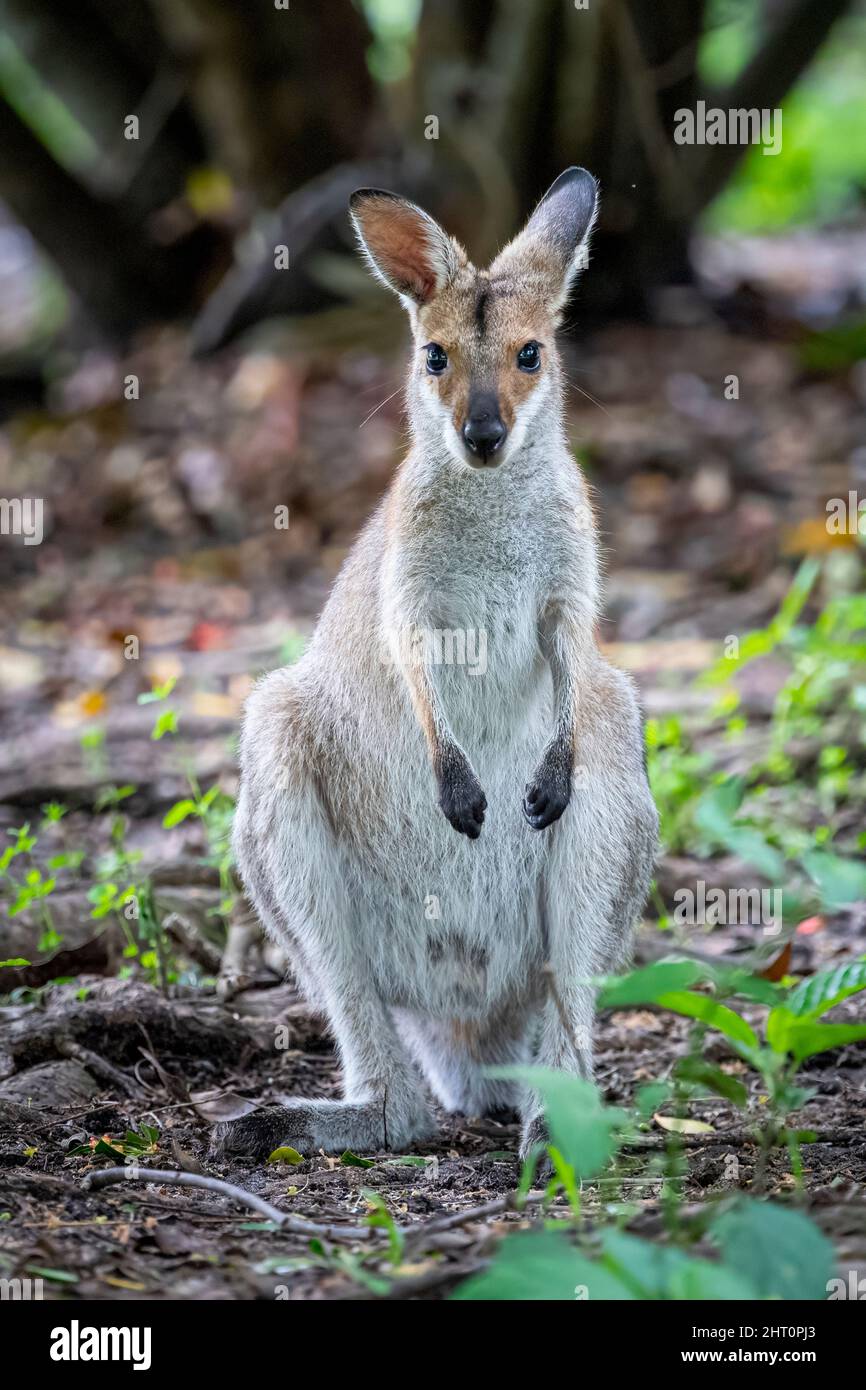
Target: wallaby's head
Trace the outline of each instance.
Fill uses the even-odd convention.
[[[502,250],[487,270],[476,270],[460,245],[418,206],[392,193],[371,189],[358,190],[351,197],[351,218],[374,274],[398,294],[410,314],[414,343],[410,382],[411,409],[445,441],[456,460],[477,467],[495,467],[521,446],[542,416],[544,407],[559,404],[560,372],[554,333],[574,278],[585,263],[585,253],[597,206],[596,181],[586,170],[574,167],[565,171],[542,198],[522,232]]]

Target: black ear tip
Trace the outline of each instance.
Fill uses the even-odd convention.
[[[362,202],[373,198],[400,201],[400,196],[387,190],[372,188],[358,188],[352,192],[349,198],[349,207],[353,210],[357,208]]]
[[[587,192],[591,191],[595,192],[598,188],[598,180],[586,169],[580,166],[570,166],[556,179],[549,190],[547,195],[567,186],[583,185]]]

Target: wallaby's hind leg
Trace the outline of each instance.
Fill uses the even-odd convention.
[[[543,1008],[534,1060],[542,1066],[565,1070],[591,1080],[593,1069],[594,990],[587,981],[620,965],[630,952],[632,936],[649,888],[656,849],[658,820],[644,771],[639,713],[629,682],[618,672],[606,667],[598,685],[588,688],[582,699],[577,758],[570,801],[562,818],[543,832],[551,837],[544,873],[541,910],[550,975],[548,995]],[[525,1102],[522,1153],[547,1139],[539,1099],[531,1093]]]
[[[297,1099],[278,1109],[258,1111],[215,1130],[215,1151],[260,1157],[285,1144],[303,1152],[400,1148],[431,1133],[434,1127],[421,1079],[399,1037],[359,945],[342,865],[320,789],[304,767],[304,725],[283,671],[258,686],[248,711],[244,746],[245,776],[236,816],[234,844],[242,879],[268,931],[287,945],[304,991],[327,1017],[339,1051],[343,1072],[344,1100]],[[258,739],[267,736],[267,748],[250,757]]]
[[[423,1072],[433,1093],[445,1110],[474,1116],[503,1114],[518,1110],[520,1089],[515,1082],[487,1076],[486,1068],[524,1065],[529,1059],[528,1025],[517,1017],[480,1023],[423,1019],[402,1013],[397,1016],[398,1029]]]

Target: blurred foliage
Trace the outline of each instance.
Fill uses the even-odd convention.
[[[863,93],[866,88],[866,13],[860,12],[839,22],[809,69],[782,105],[782,148],[777,156],[766,156],[758,146],[748,154],[729,185],[711,207],[705,220],[711,231],[767,232],[798,224],[831,222],[862,210],[866,188],[866,122],[863,118]],[[709,87],[722,87],[735,78],[752,57],[760,37],[760,6],[756,0],[714,0],[710,7],[707,33],[699,54],[699,73]]]
[[[818,560],[804,560],[778,613],[766,627],[743,637],[736,655],[724,655],[697,683],[720,687],[720,697],[710,713],[710,723],[719,726],[724,738],[712,754],[676,716],[646,721],[649,779],[660,814],[662,838],[668,853],[709,853],[721,850],[735,854],[775,884],[786,883],[785,919],[804,915],[807,910],[831,911],[866,894],[866,868],[859,857],[866,846],[866,835],[842,835],[841,854],[830,853],[840,809],[855,814],[855,825],[866,801],[866,720],[866,596],[861,592],[833,592],[833,566],[829,561],[823,566],[823,581],[830,594],[812,623],[801,621],[804,609],[822,575]],[[772,656],[787,672],[775,699],[768,737],[760,736],[761,752],[747,739],[756,732],[752,721],[742,714],[735,678],[751,662]],[[733,777],[717,760],[740,746],[746,746],[743,775]]]
[[[73,115],[66,104],[56,95],[27,60],[8,35],[0,33],[0,95],[30,127],[58,162],[71,171],[81,172],[90,171],[100,162],[100,152],[94,139]]]
[[[374,41],[367,53],[368,66],[373,77],[383,83],[399,81],[407,76],[410,70],[413,42],[421,11],[421,0],[361,0],[361,6],[374,37]]]

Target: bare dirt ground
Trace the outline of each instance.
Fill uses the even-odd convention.
[[[48,1295],[84,1298],[329,1298],[441,1296],[482,1265],[503,1225],[534,1219],[515,1214],[475,1212],[515,1190],[519,1175],[516,1125],[443,1114],[440,1139],[404,1155],[382,1154],[366,1169],[318,1155],[297,1166],[226,1165],[209,1159],[210,1116],[239,1114],[244,1097],[264,1104],[286,1094],[328,1095],[338,1082],[333,1052],[283,986],[252,991],[227,1008],[202,998],[182,1020],[151,986],[93,981],[86,1012],[75,1005],[73,986],[57,986],[44,1012],[14,1011],[3,1032],[21,1069],[2,1086],[0,1156],[1,1209],[9,1213],[0,1235],[0,1252],[19,1276],[43,1271]],[[866,1266],[864,1048],[848,1047],[803,1075],[818,1093],[798,1118],[819,1137],[804,1148],[808,1211],[833,1240],[844,1268]],[[325,1231],[314,1254],[305,1234],[281,1230],[219,1194],[161,1184],[124,1183],[95,1193],[81,1190],[86,1173],[121,1160],[67,1153],[97,1135],[117,1136],[146,1124],[159,1130],[156,1150],[139,1158],[140,1167],[179,1169],[225,1178],[316,1227],[360,1227],[368,1210],[364,1191],[379,1192],[408,1236],[400,1277],[391,1278],[386,1261],[368,1256],[366,1279],[345,1266],[339,1252],[368,1246]],[[685,1022],[634,1010],[601,1020],[597,1074],[607,1100],[626,1104],[640,1080],[664,1076],[685,1048]],[[720,1100],[693,1108],[716,1132],[687,1141],[686,1204],[752,1188],[758,1151],[732,1106]],[[652,1153],[637,1148],[622,1192],[633,1207],[631,1230],[658,1232],[661,1176],[652,1173]],[[789,1197],[794,1183],[785,1149],[774,1152],[763,1191]],[[131,1095],[94,1073],[92,1052],[122,1069]],[[295,1019],[294,1046],[274,1054],[274,1028]],[[85,1049],[77,1059],[37,1061],[69,1043]],[[663,1140],[659,1131],[647,1141],[658,1156]],[[597,1207],[598,1195],[587,1192],[587,1213]]]

